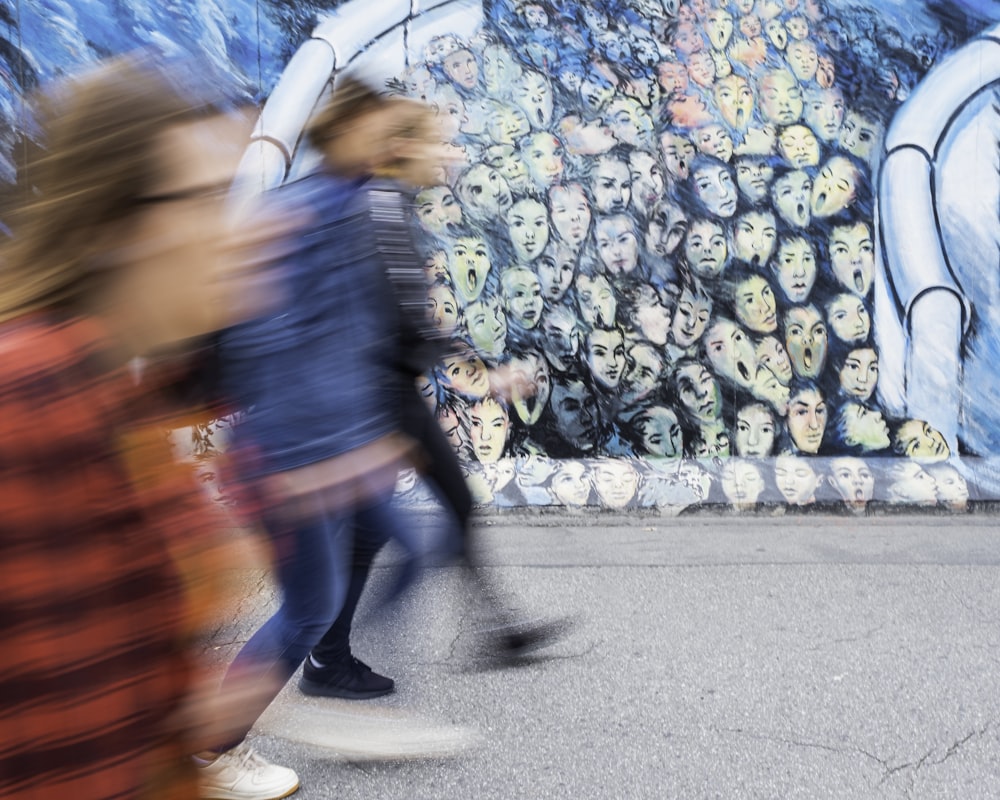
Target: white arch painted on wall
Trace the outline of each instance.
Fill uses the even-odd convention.
[[[301,136],[308,120],[339,75],[350,72],[361,72],[375,79],[400,75],[409,65],[413,55],[421,52],[432,37],[445,32],[470,36],[483,24],[482,0],[350,0],[321,21],[289,61],[261,111],[239,169],[239,185],[250,197],[278,186],[289,176],[300,150]]]

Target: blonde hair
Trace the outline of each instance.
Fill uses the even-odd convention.
[[[36,115],[43,133],[43,156],[28,165],[20,182],[22,195],[11,219],[14,236],[4,249],[0,274],[0,321],[43,309],[64,309],[74,314],[83,310],[102,285],[111,265],[102,261],[101,248],[109,245],[102,235],[109,225],[128,221],[160,178],[162,164],[155,152],[165,128],[215,112],[204,104],[193,104],[160,69],[142,64],[138,57],[128,57],[105,63],[85,73],[69,78],[36,100]]]

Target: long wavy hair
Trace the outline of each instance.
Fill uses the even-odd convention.
[[[13,235],[0,257],[0,321],[43,309],[61,309],[71,313],[83,313],[103,285],[112,265],[105,256],[115,243],[107,236],[113,224],[117,231],[135,215],[159,179],[163,164],[156,151],[165,128],[218,112],[203,101],[197,101],[179,86],[180,81],[144,57],[130,56],[111,61],[64,80],[34,100],[35,114],[42,130],[43,150],[38,159],[26,165],[20,180],[19,198],[10,220]]]

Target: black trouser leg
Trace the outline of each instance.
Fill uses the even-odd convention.
[[[354,531],[354,540],[350,578],[343,606],[336,620],[311,652],[316,661],[324,665],[338,663],[346,660],[350,654],[350,637],[354,617],[368,578],[374,558],[388,539],[383,531],[375,531],[356,525]]]

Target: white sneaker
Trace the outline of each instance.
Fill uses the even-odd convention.
[[[299,787],[299,781],[295,772],[288,768],[271,764],[253,750],[247,743],[243,743],[219,755],[216,760],[200,767],[199,793],[202,800],[278,800],[294,793]]]

